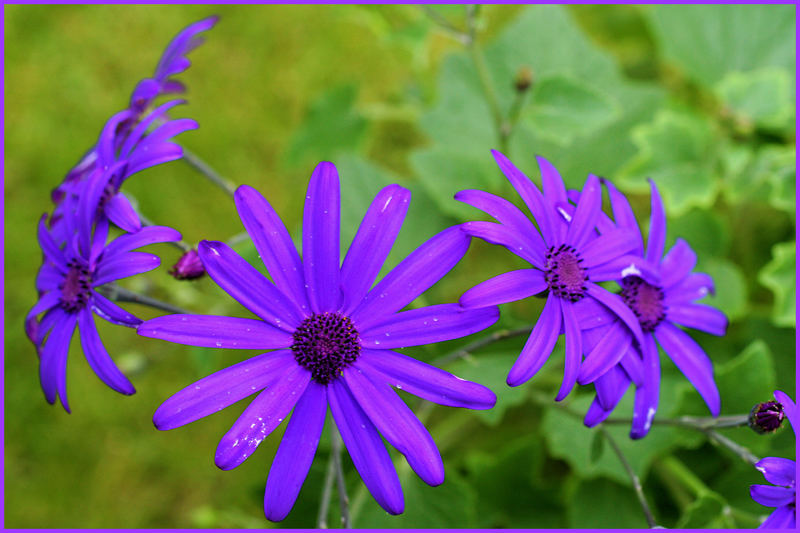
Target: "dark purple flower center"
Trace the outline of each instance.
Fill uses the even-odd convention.
[[[90,273],[86,268],[74,262],[68,265],[69,269],[64,279],[61,289],[61,306],[68,311],[76,311],[83,308],[88,302],[91,290],[90,283]]]
[[[626,276],[622,282],[622,290],[621,295],[624,301],[637,317],[644,332],[653,332],[665,317],[666,306],[664,304],[664,295],[663,290],[659,287],[648,283],[637,276]]]
[[[785,415],[782,404],[776,401],[769,401],[760,403],[753,407],[749,416],[749,424],[751,428],[760,433],[770,433],[776,431],[781,425],[785,417]]]
[[[340,376],[344,368],[355,361],[360,354],[361,349],[360,338],[352,322],[348,317],[333,313],[326,312],[320,314],[316,314],[304,320],[293,334],[294,342],[291,347],[297,362],[312,373],[312,379],[321,384],[327,384]]]
[[[558,247],[550,247],[546,254],[546,268],[544,277],[552,293],[563,299],[575,302],[581,299],[587,290],[584,282],[589,281],[585,270],[581,265],[583,259],[574,247],[563,244]]]

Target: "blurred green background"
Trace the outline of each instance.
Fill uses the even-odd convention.
[[[663,193],[669,219],[668,246],[680,235],[698,251],[698,268],[714,275],[719,293],[708,302],[726,311],[732,322],[725,338],[692,333],[714,361],[724,414],[744,413],[778,387],[795,395],[795,6],[484,6],[475,13],[476,55],[483,57],[501,115],[520,111],[509,136],[501,141],[471,54],[444,26],[466,29],[464,6],[285,6],[129,6],[99,7],[5,6],[5,288],[5,527],[314,527],[329,450],[326,435],[293,512],[282,524],[269,524],[262,516],[263,485],[283,427],[265,441],[251,459],[231,473],[213,466],[214,447],[244,406],[238,405],[181,429],[158,433],[151,424],[152,411],[167,397],[197,379],[252,354],[190,348],[137,337],[132,330],[100,324],[104,343],[140,392],[125,398],[102,385],[87,366],[75,337],[67,376],[73,415],[46,404],[39,388],[36,353],[23,334],[22,319],[35,300],[34,279],[41,257],[34,235],[38,216],[50,209],[49,192],[94,142],[107,117],[125,106],[136,81],[151,74],[166,43],[186,24],[216,12],[223,17],[180,78],[189,87],[188,104],[177,111],[202,125],[178,139],[233,182],[250,184],[264,193],[297,237],[307,177],[318,160],[334,160],[342,178],[343,246],[348,244],[373,194],[392,181],[412,189],[412,207],[388,267],[440,229],[481,215],[451,198],[458,189],[483,188],[516,200],[488,152],[505,144],[509,156],[537,182],[536,154],[544,155],[560,169],[568,186],[579,187],[589,171],[610,178],[628,193],[645,231],[650,209],[645,177],[654,177]],[[346,456],[345,469],[356,527],[645,527],[630,484],[611,449],[571,413],[584,413],[594,389],[581,387],[558,409],[552,402],[562,372],[563,344],[532,382],[510,390],[503,381],[525,338],[498,343],[447,369],[490,386],[498,394],[498,407],[485,413],[410,403],[426,422],[444,457],[448,479],[441,487],[428,488],[396,460],[406,494],[406,514],[391,518],[372,502]],[[608,426],[641,478],[659,524],[669,527],[754,527],[769,510],[750,501],[748,485],[764,481],[759,473],[697,432],[657,426],[645,440],[630,442],[625,426]],[[179,160],[139,174],[124,186],[151,220],[180,229],[187,241],[226,239],[242,230],[231,200]],[[123,284],[203,314],[246,313],[209,281],[177,282],[166,274],[180,252],[160,244],[161,268]],[[463,262],[417,304],[455,301],[466,288],[521,263],[504,250],[475,241]],[[706,413],[698,395],[662,353],[664,380],[658,417]],[[764,437],[743,428],[722,431],[760,456],[794,457],[794,437],[789,429]],[[542,304],[536,298],[503,306],[501,322],[488,332],[534,323]],[[428,361],[478,336],[410,351]],[[533,71],[533,87],[520,97],[513,84],[523,66]],[[143,319],[162,313],[128,304]],[[237,249],[254,261],[253,247],[246,242]],[[614,416],[630,417],[630,397]],[[339,523],[334,500],[328,524]]]

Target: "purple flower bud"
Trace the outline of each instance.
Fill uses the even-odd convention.
[[[786,416],[782,404],[774,400],[761,403],[754,406],[749,416],[749,426],[758,433],[771,433],[776,431],[781,425]]]
[[[179,280],[188,280],[200,278],[205,274],[205,269],[196,249],[192,249],[184,253],[168,273]]]

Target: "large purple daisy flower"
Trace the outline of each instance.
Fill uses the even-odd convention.
[[[562,180],[555,168],[543,158],[537,158],[542,174],[544,194],[500,152],[492,151],[503,172],[520,195],[534,217],[539,229],[513,204],[497,196],[478,190],[460,191],[455,198],[488,213],[500,222],[471,222],[463,225],[465,233],[502,246],[531,264],[532,268],[508,272],[479,284],[462,295],[459,304],[469,309],[515,301],[547,291],[546,303],[540,317],[507,378],[508,385],[517,386],[527,381],[541,368],[551,353],[561,332],[566,334],[565,378],[555,400],[563,400],[572,389],[579,374],[583,349],[580,329],[586,326],[574,310],[575,305],[583,300],[590,300],[618,316],[636,339],[641,342],[643,337],[639,321],[620,296],[611,293],[596,283],[619,278],[624,271],[641,272],[643,261],[627,254],[636,248],[635,235],[624,227],[596,238],[594,231],[601,208],[599,179],[590,174],[573,211]]]
[[[431,238],[371,287],[392,246],[407,211],[410,192],[396,184],[382,189],[370,206],[340,267],[339,255],[340,184],[334,165],[325,161],[317,166],[308,185],[303,221],[303,257],[302,261],[283,223],[267,201],[253,187],[241,186],[234,195],[239,215],[274,283],[221,242],[202,241],[198,250],[208,275],[237,301],[257,315],[258,319],[192,315],[170,315],[149,320],[137,328],[140,335],[196,346],[271,350],[211,375],[175,394],[160,406],[153,417],[158,430],[173,429],[220,410],[252,394],[258,394],[220,442],[214,459],[218,467],[229,470],[241,464],[294,409],[267,478],[264,507],[267,519],[281,521],[292,508],[314,457],[328,407],[356,468],[373,497],[388,513],[399,514],[405,507],[399,480],[380,435],[405,456],[413,470],[430,486],[444,482],[443,463],[430,434],[390,386],[443,405],[481,409],[491,408],[497,399],[490,390],[392,350],[453,339],[477,332],[495,323],[500,314],[495,306],[466,311],[457,304],[445,304],[400,311],[452,269],[466,252],[470,239],[457,227],[452,227]]]
[[[66,393],[66,364],[71,339],[76,326],[80,328],[83,351],[91,367],[101,380],[111,388],[124,394],[133,394],[136,390],[116,366],[102,344],[95,325],[93,313],[114,324],[134,327],[142,322],[97,291],[102,285],[156,268],[161,261],[153,254],[130,251],[151,243],[179,240],[181,235],[171,228],[155,226],[147,227],[136,233],[122,235],[106,245],[109,225],[106,219],[99,220],[92,231],[92,224],[98,203],[92,203],[88,194],[83,194],[80,200],[71,195],[63,201],[68,212],[60,222],[67,230],[63,248],[53,238],[45,223],[46,214],[39,220],[38,239],[44,255],[44,260],[36,279],[36,285],[40,298],[26,317],[26,331],[36,346],[40,361],[40,381],[47,401],[53,404],[58,396],[66,411],[70,411]],[[38,322],[35,317],[42,314],[43,318]]]
[[[765,485],[751,485],[750,490],[752,499],[762,505],[775,508],[771,515],[758,527],[768,529],[796,529],[796,462],[789,459],[773,457],[767,457],[757,462],[755,466],[773,486]],[[797,422],[796,404],[783,391],[774,391],[775,399],[781,404],[794,432]]]
[[[604,215],[598,218],[598,230],[602,237],[624,227],[636,236],[636,253],[643,256],[657,275],[647,280],[635,275],[620,276],[621,296],[638,320],[645,335],[643,344],[635,345],[627,327],[604,308],[588,300],[575,307],[585,326],[584,334],[586,358],[577,377],[580,384],[594,383],[598,393],[583,422],[590,427],[602,422],[618,404],[631,382],[636,386],[631,438],[640,438],[647,434],[658,406],[660,378],[660,364],[656,341],[701,395],[713,416],[718,416],[720,408],[719,392],[714,380],[712,363],[700,346],[679,326],[700,330],[715,335],[724,335],[728,324],[725,314],[712,307],[694,302],[714,290],[713,280],[707,274],[691,272],[696,263],[696,255],[685,241],[680,238],[664,257],[666,218],[662,202],[655,183],[651,181],[651,221],[646,251],[640,231],[628,200],[609,182],[605,180],[616,224]]]

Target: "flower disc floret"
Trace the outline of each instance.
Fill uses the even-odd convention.
[[[360,338],[351,320],[347,317],[336,313],[326,312],[319,314],[315,314],[305,319],[293,334],[294,342],[291,349],[298,364],[310,371],[314,380],[321,384],[327,384],[342,375],[343,370],[357,359],[361,352]]]
[[[544,278],[552,293],[568,301],[575,302],[583,298],[587,289],[585,284],[589,278],[581,264],[583,260],[577,250],[572,246],[563,244],[558,247],[550,247],[545,256],[546,262],[546,269],[544,273]]]
[[[666,307],[664,303],[664,293],[661,287],[649,283],[637,276],[628,276],[621,281],[622,289],[621,294],[622,298],[638,319],[643,331],[648,333],[653,332],[666,316]]]
[[[60,301],[62,307],[68,311],[76,311],[85,307],[89,300],[91,292],[91,281],[89,269],[81,265],[77,261],[73,261],[68,264],[68,271],[61,286]]]

